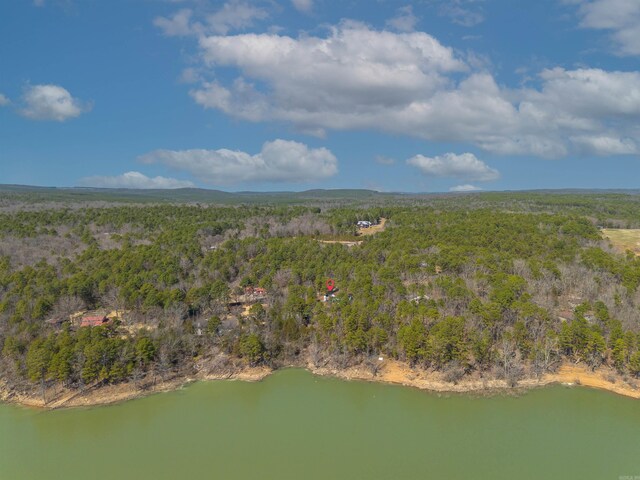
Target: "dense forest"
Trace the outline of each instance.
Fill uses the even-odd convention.
[[[640,228],[640,195],[618,193],[496,193],[440,196],[352,194],[349,198],[318,193],[287,202],[267,196],[261,202],[239,197],[226,204],[186,200],[137,202],[135,198],[74,198],[10,191],[0,193],[0,375],[10,388],[26,391],[56,384],[79,389],[92,385],[161,378],[263,364],[275,368],[288,365],[346,367],[359,364],[374,368],[380,355],[444,373],[451,383],[471,374],[502,378],[514,386],[522,378],[555,370],[563,362],[583,363],[594,369],[609,365],[629,382],[640,375],[640,256],[615,249],[602,235],[601,228]],[[357,220],[378,221],[385,219],[384,229],[373,235],[358,235]],[[78,319],[96,312],[114,312],[102,326],[82,326]],[[334,279],[336,289],[327,293],[326,279]]]

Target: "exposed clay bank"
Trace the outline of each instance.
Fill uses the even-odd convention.
[[[633,398],[640,399],[640,389],[636,383],[628,383],[612,369],[602,369],[593,371],[581,365],[563,364],[556,373],[550,373],[540,377],[522,378],[515,389],[502,380],[477,376],[465,376],[455,384],[445,379],[442,373],[411,368],[405,363],[392,360],[384,360],[374,375],[371,368],[363,365],[342,369],[320,368],[309,365],[305,366],[297,365],[292,368],[304,368],[317,375],[335,377],[347,380],[358,380],[407,386],[438,393],[472,393],[481,394],[519,391],[558,383],[594,388]],[[195,381],[210,380],[224,380],[259,381],[275,372],[267,367],[241,367],[226,370],[216,373],[201,373],[191,377],[178,376],[166,381],[146,381],[144,390],[134,383],[127,383],[88,388],[83,391],[54,388],[49,389],[46,396],[48,400],[44,403],[40,391],[34,388],[29,394],[21,393],[4,388],[0,381],[0,401],[33,407],[52,409],[106,405],[142,397],[154,393],[172,391]]]
[[[0,478],[23,479],[129,478],[144,479],[201,478],[241,479],[254,478],[300,479],[456,479],[461,478],[514,479],[604,479],[640,475],[640,410],[637,401],[591,389],[556,386],[533,390],[519,397],[497,395],[489,398],[465,395],[434,395],[416,390],[362,382],[346,382],[333,378],[314,376],[302,370],[283,370],[258,383],[218,381],[200,382],[176,391],[103,408],[45,411],[0,404]]]

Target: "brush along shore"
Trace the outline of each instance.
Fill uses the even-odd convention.
[[[640,398],[640,388],[624,379],[613,370],[606,368],[593,371],[583,365],[562,364],[555,373],[548,373],[538,377],[524,377],[514,385],[502,379],[476,374],[468,375],[452,383],[443,373],[414,368],[403,362],[392,360],[383,360],[374,368],[368,364],[361,364],[343,369],[308,365],[289,365],[285,368],[304,368],[314,374],[348,380],[367,381],[405,386],[438,393],[470,393],[481,394],[502,393],[558,384],[596,388],[632,398]],[[142,380],[111,385],[94,384],[83,389],[50,388],[44,393],[47,400],[45,404],[40,390],[18,391],[0,383],[0,401],[31,407],[50,409],[106,405],[143,397],[155,393],[173,391],[195,381],[227,380],[260,381],[278,370],[263,366],[245,366],[233,365],[210,371],[201,371],[191,375],[178,375],[164,379],[148,377]]]

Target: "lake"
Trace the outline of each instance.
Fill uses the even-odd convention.
[[[640,402],[595,390],[557,386],[534,390],[518,397],[496,396],[486,398],[461,395],[441,396],[408,388],[318,377],[301,370],[283,370],[258,383],[223,381],[197,383],[176,392],[159,394],[113,406],[71,410],[41,411],[0,404],[0,479],[306,479],[561,479],[640,480]]]

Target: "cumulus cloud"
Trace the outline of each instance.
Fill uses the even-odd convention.
[[[231,30],[237,30],[247,28],[253,25],[256,20],[262,20],[268,17],[267,11],[261,8],[257,7],[246,1],[231,1],[224,4],[221,9],[207,17],[207,22],[214,33],[225,34]]]
[[[162,164],[178,170],[187,171],[204,182],[215,185],[260,182],[286,182],[301,183],[322,180],[337,174],[337,159],[327,148],[312,149],[301,143],[278,139],[263,145],[260,153],[252,155],[245,152],[225,149],[213,150],[196,149],[179,151],[157,150],[141,156],[139,160],[144,163]]]
[[[432,177],[439,177],[454,178],[472,181],[491,181],[499,178],[499,173],[496,169],[491,168],[471,153],[464,153],[459,155],[452,153],[447,153],[441,156],[429,157],[421,155],[417,155],[407,160],[407,164],[417,167],[424,175]]]
[[[25,117],[36,120],[45,120],[64,121],[78,116],[84,112],[89,110],[90,106],[71,96],[71,94],[63,87],[56,85],[47,84],[30,86],[26,89],[22,98],[25,106],[19,111]]]
[[[10,101],[4,94],[0,93],[0,107],[8,105],[10,102]]]
[[[182,36],[212,34],[220,34],[225,35],[230,31],[246,29],[253,26],[256,21],[268,18],[269,14],[265,9],[243,0],[232,0],[223,4],[221,8],[213,12],[204,12],[195,19],[196,15],[192,9],[187,8],[179,10],[169,17],[156,17],[153,22],[166,36]]]
[[[297,10],[303,13],[310,13],[313,9],[313,0],[291,0],[291,2],[296,10]]]
[[[395,17],[390,19],[385,23],[390,27],[401,32],[410,32],[414,30],[416,25],[418,21],[418,17],[413,14],[413,10],[411,5],[407,5],[398,9]]]
[[[151,178],[139,172],[131,171],[118,176],[96,176],[86,177],[80,180],[80,185],[89,187],[112,188],[147,189],[172,189],[192,187],[194,186],[193,182],[158,176]]]
[[[640,114],[640,72],[609,72],[599,69],[581,69],[570,71],[560,68],[544,70],[540,75],[544,83],[542,92],[527,95],[527,99],[533,102],[552,104],[560,104],[562,111],[578,119],[612,116],[631,116]]]
[[[615,44],[616,52],[622,55],[640,55],[640,2],[636,0],[573,0],[569,1],[564,2],[578,5],[578,14],[580,18],[580,25],[585,28],[609,31],[611,32],[611,38]]]
[[[603,135],[598,136],[580,136],[572,137],[571,140],[576,146],[583,149],[584,153],[594,155],[604,156],[611,155],[625,155],[634,154],[639,151],[637,142],[629,138],[619,138]]]
[[[197,26],[191,24],[191,21],[193,13],[191,9],[181,9],[169,17],[156,17],[153,22],[155,26],[161,29],[166,36],[185,36],[194,34],[198,28]]]
[[[442,73],[465,70],[465,64],[454,57],[452,49],[443,46],[431,36],[420,32],[400,34],[374,31],[361,24],[346,22],[333,29],[327,38],[304,36],[298,39],[272,34],[249,34],[233,36],[207,36],[199,40],[203,62],[209,67],[218,68],[230,67],[243,72],[229,86],[211,81],[191,91],[192,97],[204,107],[219,109],[231,115],[254,121],[268,120],[274,118],[292,122],[304,130],[331,128],[339,129],[365,127],[381,120],[381,113],[411,107],[412,102],[427,97],[442,88],[449,81]]]
[[[539,138],[547,138],[550,156],[562,156],[570,147],[579,151],[591,146],[585,153],[604,155],[627,153],[638,153],[636,142],[629,137],[637,135],[634,125],[640,118],[640,72],[609,72],[599,69],[587,69],[567,70],[560,68],[541,71],[542,87],[540,91],[523,90],[518,110],[522,129],[534,133]]]
[[[236,118],[254,122],[286,121],[302,132],[322,137],[327,130],[375,130],[413,136],[434,142],[465,142],[492,153],[504,155],[530,155],[553,158],[574,154],[616,155],[637,153],[640,140],[640,72],[621,72],[590,68],[569,70],[561,68],[544,70],[535,78],[534,87],[512,89],[498,84],[484,66],[468,57],[462,57],[427,33],[380,31],[358,22],[344,21],[318,36],[303,34],[297,37],[274,33],[227,35],[199,35],[198,40],[199,58],[198,75],[189,93],[195,102],[206,108],[218,110]]]
[[[449,188],[450,193],[451,192],[469,192],[478,191],[482,190],[482,189],[476,186],[469,184],[462,184],[464,185],[459,185]]]

